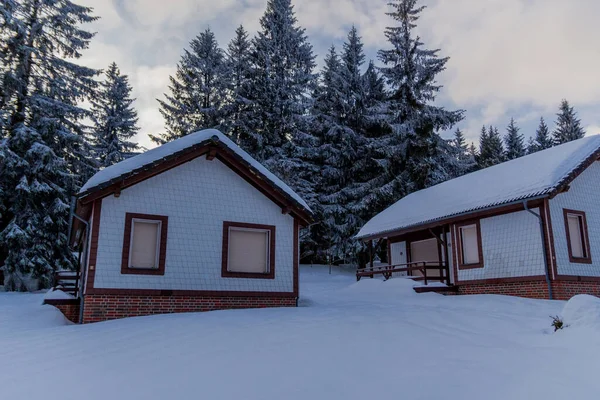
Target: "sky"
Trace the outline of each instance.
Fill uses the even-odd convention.
[[[553,130],[560,99],[566,98],[576,109],[588,134],[600,133],[600,78],[598,72],[600,61],[600,24],[596,21],[600,11],[600,2],[595,0],[422,0],[422,4],[427,6],[418,22],[417,32],[428,49],[440,48],[440,56],[450,57],[446,70],[437,79],[444,86],[435,102],[449,109],[464,109],[466,118],[458,124],[469,141],[476,141],[483,124],[498,126],[502,133],[513,116],[526,138],[533,135],[542,115]],[[91,6],[99,20],[89,28],[98,33],[80,62],[89,67],[105,68],[114,60],[130,78],[140,121],[140,132],[135,139],[143,146],[154,147],[147,135],[163,132],[163,121],[156,101],[168,91],[169,76],[174,73],[182,51],[198,33],[209,27],[214,31],[221,47],[225,48],[240,23],[253,34],[259,29],[259,21],[268,0],[77,0],[78,4]],[[327,50],[333,43],[340,48],[351,26],[355,25],[363,39],[367,56],[376,60],[378,50],[388,47],[383,31],[394,22],[385,14],[388,9],[387,0],[293,0],[299,24],[305,28],[320,66]],[[450,138],[451,131],[442,134]]]

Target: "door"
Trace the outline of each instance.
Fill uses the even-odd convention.
[[[440,265],[438,241],[436,238],[423,240],[410,243],[410,262],[428,262]],[[440,277],[440,270],[427,270],[427,277]],[[424,275],[419,271],[413,271],[412,275],[419,276]]]
[[[395,265],[406,264],[407,262],[406,246],[406,242],[395,242],[390,244],[390,264]],[[395,273],[401,276],[408,275],[404,272],[400,273]]]

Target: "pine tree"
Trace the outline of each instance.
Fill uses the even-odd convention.
[[[250,99],[253,103],[253,113],[250,120],[250,127],[258,139],[248,150],[257,159],[303,194],[310,196],[309,188],[301,188],[297,186],[298,167],[302,168],[302,162],[297,160],[302,150],[298,147],[313,140],[307,136],[307,122],[306,115],[309,105],[309,97],[317,79],[313,69],[315,65],[313,52],[305,34],[305,30],[299,26],[290,0],[269,0],[264,14],[260,20],[261,28],[254,40],[251,61],[253,67],[250,91]]]
[[[540,118],[540,123],[536,131],[535,138],[531,138],[528,147],[528,153],[532,153],[546,149],[550,148],[553,145],[551,136],[550,135],[548,127],[545,122],[544,117]]]
[[[480,147],[479,154],[477,158],[477,165],[479,169],[481,169],[496,165],[505,161],[505,154],[501,138],[497,128],[490,126],[488,131],[484,126],[482,129],[480,137]]]
[[[458,127],[455,132],[454,137],[450,142],[450,146],[452,151],[453,157],[450,170],[451,170],[450,177],[453,178],[460,176],[473,171],[476,166],[475,156],[468,149],[464,135]]]
[[[585,132],[581,126],[581,122],[578,118],[574,108],[569,105],[568,101],[563,99],[560,106],[559,111],[557,115],[556,128],[553,134],[553,140],[555,145],[566,143],[570,141],[579,139],[585,137]]]
[[[474,143],[472,141],[468,148],[468,152],[470,156],[472,156],[474,160],[477,160],[479,153]],[[477,165],[475,165],[474,168],[477,168]]]
[[[133,152],[139,148],[138,144],[129,140],[140,130],[137,126],[138,119],[137,113],[133,107],[134,99],[130,98],[132,89],[129,83],[127,75],[122,75],[117,65],[113,62],[106,72],[105,81],[100,84],[100,89],[97,96],[92,101],[92,108],[94,123],[93,133],[95,150],[101,168],[107,167],[123,160],[131,156]]]
[[[175,77],[170,77],[170,94],[165,94],[166,100],[159,100],[161,113],[165,119],[166,133],[159,135],[150,135],[152,140],[160,144],[179,138],[198,130],[210,128],[220,128],[222,117],[220,113],[226,94],[225,79],[227,70],[224,59],[224,51],[219,47],[214,34],[210,29],[207,29],[190,42],[190,49],[185,51],[178,65]]]
[[[252,74],[251,61],[251,43],[247,33],[241,24],[236,30],[234,38],[229,42],[226,58],[226,63],[228,96],[228,100],[223,110],[223,123],[226,132],[232,139],[232,140],[245,149],[251,149],[258,140],[255,134],[250,127],[250,123],[249,119],[252,114],[252,108],[253,104],[249,98],[249,94]]]
[[[396,0],[389,4],[393,10],[387,14],[398,22],[398,26],[386,28],[385,34],[392,48],[379,51],[379,59],[384,65],[381,71],[392,94],[386,103],[387,113],[388,134],[377,140],[373,145],[379,162],[382,167],[381,179],[374,194],[379,198],[373,210],[387,206],[401,196],[447,179],[446,167],[441,165],[438,150],[443,141],[436,132],[450,128],[462,119],[463,111],[449,111],[431,104],[442,87],[435,80],[436,76],[444,70],[449,58],[438,58],[439,50],[424,49],[419,37],[414,35],[414,29],[420,14],[425,7],[417,5],[417,0]]]
[[[386,126],[385,121],[387,116],[386,113],[385,103],[387,96],[384,79],[380,74],[371,59],[363,77],[363,81],[365,86],[364,93],[365,98],[364,102],[366,110],[364,117],[364,123],[366,126],[366,136],[372,140],[376,140],[386,134]],[[371,175],[380,173],[378,171],[374,171]]]
[[[36,289],[29,285],[29,277],[37,279],[38,287],[48,287],[53,270],[74,268],[74,259],[67,245],[67,221],[70,196],[93,170],[89,148],[85,141],[83,119],[90,117],[90,113],[78,105],[82,100],[92,98],[96,85],[94,78],[98,71],[75,64],[72,60],[81,57],[81,51],[87,48],[93,35],[79,26],[94,21],[91,8],[80,6],[69,1],[23,0],[14,3],[11,18],[4,20],[0,40],[3,51],[2,78],[2,107],[6,116],[0,141],[0,152],[3,162],[0,183],[5,211],[0,220],[0,252],[4,258],[7,289]]]
[[[339,259],[352,258],[363,245],[352,238],[368,216],[362,202],[370,189],[368,174],[370,158],[366,156],[368,149],[367,131],[370,127],[369,102],[374,103],[375,99],[369,99],[367,90],[376,90],[381,80],[371,71],[369,75],[363,75],[362,68],[365,58],[361,39],[355,27],[352,27],[344,44],[343,51],[339,58],[333,46],[327,56],[323,73],[322,85],[317,89],[312,112],[314,116],[313,127],[314,135],[320,139],[318,149],[320,170],[317,190],[322,214],[319,219],[323,221],[321,229],[326,231],[327,237],[320,240],[325,243],[333,243],[327,251]],[[368,87],[373,82],[375,87]],[[367,76],[372,82],[366,81]]]
[[[507,128],[507,133],[505,137],[505,144],[506,148],[505,157],[508,160],[510,160],[524,156],[526,153],[523,135],[519,134],[519,129],[516,125],[513,117],[511,120]]]

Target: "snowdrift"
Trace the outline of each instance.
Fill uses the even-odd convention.
[[[589,327],[600,328],[600,298],[589,295],[576,295],[569,300],[564,307],[561,315],[565,324],[571,327]]]
[[[59,289],[50,289],[44,296],[44,300],[62,300],[75,299],[75,297],[67,293],[66,293]]]

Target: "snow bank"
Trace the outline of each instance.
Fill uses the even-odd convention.
[[[62,300],[75,299],[75,297],[67,293],[66,293],[59,289],[50,289],[44,296],[44,300]]]
[[[561,315],[565,324],[571,327],[595,327],[600,328],[600,298],[589,295],[576,295],[569,300],[564,307]]]
[[[363,278],[358,282],[342,290],[342,293],[351,293],[354,297],[359,296],[363,296],[370,299],[374,296],[379,297],[398,297],[413,296],[417,295],[413,288],[419,285],[411,279],[401,277],[397,277],[385,281],[381,279],[377,279]]]

